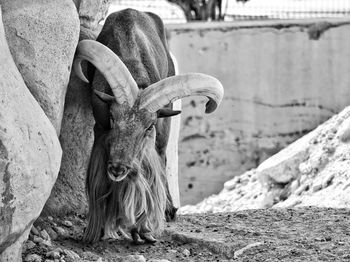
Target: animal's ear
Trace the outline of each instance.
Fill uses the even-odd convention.
[[[103,101],[103,102],[110,103],[116,100],[115,97],[99,91],[95,90],[94,91],[95,95]]]
[[[162,118],[169,117],[177,115],[181,113],[181,111],[169,109],[161,109],[157,111],[157,118]]]

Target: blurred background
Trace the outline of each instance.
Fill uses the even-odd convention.
[[[151,0],[147,1],[133,0],[114,0],[109,12],[112,12],[129,7],[145,11],[153,12],[159,15],[165,23],[181,23],[199,20],[206,21],[222,20],[226,21],[243,20],[283,19],[291,19],[321,17],[342,17],[350,14],[350,1],[346,0],[220,0],[168,0]]]

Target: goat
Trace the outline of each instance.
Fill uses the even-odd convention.
[[[154,14],[141,12],[131,9],[127,9],[109,15],[96,41],[84,40],[79,42],[73,66],[78,77],[91,84],[93,90],[92,101],[93,113],[96,123],[94,129],[95,139],[87,173],[86,186],[89,206],[87,227],[84,234],[84,241],[93,242],[100,240],[102,230],[104,230],[103,239],[120,239],[120,235],[130,239],[129,232],[135,244],[156,241],[155,236],[161,232],[165,221],[165,214],[170,218],[174,217],[176,210],[172,205],[165,172],[166,158],[165,154],[170,126],[170,117],[181,112],[172,110],[172,102],[183,97],[193,95],[203,95],[209,98],[205,108],[207,113],[213,112],[221,101],[223,96],[223,87],[218,80],[210,76],[196,73],[174,76],[174,66],[168,49],[162,20]],[[81,63],[84,59],[91,63],[87,72],[88,80],[82,71]]]

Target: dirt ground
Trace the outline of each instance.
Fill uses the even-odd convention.
[[[251,210],[229,213],[204,214],[179,216],[176,222],[166,224],[164,235],[156,244],[136,246],[126,241],[105,242],[101,241],[92,245],[82,243],[81,239],[85,223],[84,218],[72,217],[62,219],[56,218],[40,218],[35,222],[35,227],[39,233],[44,229],[52,235],[53,231],[57,233],[57,238],[50,241],[51,246],[43,244],[28,245],[28,242],[34,243],[34,237],[38,238],[32,231],[23,253],[24,261],[29,254],[36,254],[43,258],[48,257],[48,251],[57,250],[62,255],[54,261],[69,261],[67,250],[72,251],[78,256],[70,261],[146,261],[144,260],[126,260],[125,256],[138,254],[144,256],[147,261],[154,259],[165,259],[172,262],[181,261],[350,261],[350,209],[299,208],[301,209],[275,209]]]

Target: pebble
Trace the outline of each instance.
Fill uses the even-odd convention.
[[[29,240],[27,241],[26,241],[25,245],[26,249],[31,249],[35,247],[36,245],[33,241]]]
[[[68,227],[72,227],[73,225],[73,223],[67,220],[63,221],[63,224]]]
[[[182,252],[183,255],[187,257],[190,256],[191,252],[187,249],[184,249]]]
[[[57,259],[61,258],[60,257],[60,253],[56,250],[52,251],[50,251],[46,253],[46,257]]]
[[[31,231],[32,234],[38,236],[40,236],[40,234],[38,230],[37,230],[35,226],[32,226]]]
[[[38,244],[42,243],[44,240],[44,239],[38,236],[34,235],[33,239],[33,243],[34,242]]]
[[[69,236],[69,234],[66,230],[61,227],[56,226],[58,227],[55,228],[58,234],[59,236],[60,234],[60,236],[65,238]]]
[[[48,234],[52,240],[56,240],[58,238],[58,234],[50,227],[49,227],[47,228],[46,229],[46,230]]]
[[[35,254],[30,254],[26,256],[24,260],[26,262],[41,262],[42,260],[42,259],[39,255]]]
[[[48,240],[50,240],[50,237],[47,231],[45,229],[40,232],[42,238]]]
[[[40,246],[46,246],[51,247],[52,245],[51,241],[49,240],[42,240],[44,241],[40,243]]]
[[[80,259],[80,256],[78,254],[71,250],[66,249],[62,252],[64,252],[66,256],[65,259],[66,257],[66,261],[70,262],[74,262]]]
[[[52,216],[48,216],[48,219],[49,221],[53,221],[53,217]]]
[[[99,259],[100,257],[89,251],[85,251],[87,252],[83,252],[81,255],[82,258],[86,260],[90,260],[95,261]]]
[[[151,260],[147,260],[147,262],[172,262],[170,260],[164,259],[149,259]]]
[[[121,258],[120,262],[146,262],[146,260],[144,256],[140,255],[129,255],[127,256],[126,256],[122,258]]]

